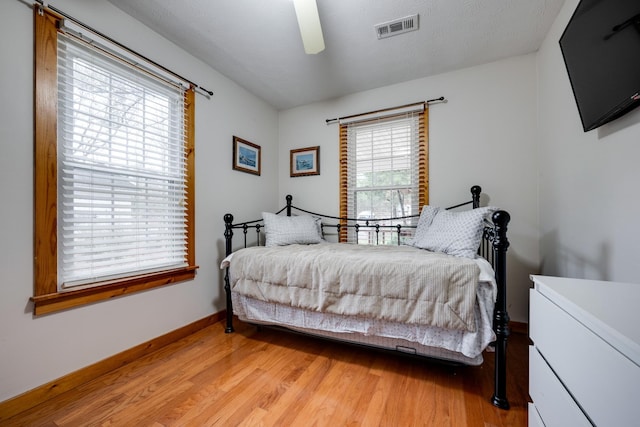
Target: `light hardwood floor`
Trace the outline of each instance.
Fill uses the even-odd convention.
[[[527,338],[525,334],[513,333],[508,345],[508,395],[512,408],[507,411],[496,408],[489,403],[493,385],[493,353],[485,353],[485,363],[479,367],[454,367],[395,354],[390,354],[269,329],[260,329],[236,322],[238,332],[224,335],[224,324],[218,323],[35,407],[6,421],[4,426],[297,426],[527,426],[528,373]]]

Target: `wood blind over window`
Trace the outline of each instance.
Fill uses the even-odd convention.
[[[421,206],[428,203],[428,148],[426,126],[428,111],[425,106],[424,110],[389,115],[371,120],[355,121],[340,124],[340,217],[357,218],[361,216],[363,220],[375,217],[373,203],[369,206],[363,206],[363,200],[368,200],[367,194],[387,194],[390,206],[387,208],[388,216],[402,216],[418,214]],[[342,228],[340,234],[340,242],[356,241],[352,231]]]

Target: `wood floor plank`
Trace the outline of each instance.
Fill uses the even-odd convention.
[[[205,419],[200,425],[210,425],[214,424],[227,425],[238,425],[254,408],[267,405],[270,400],[269,396],[277,396],[280,392],[285,380],[297,366],[289,359],[290,351],[287,347],[274,345],[268,352],[264,352],[254,365],[260,367],[245,377],[228,391],[224,399],[239,403],[232,405],[226,405],[218,410],[215,419]]]
[[[330,358],[321,354],[316,354],[306,368],[295,381],[288,386],[287,390],[283,393],[278,401],[272,404],[269,411],[263,419],[263,425],[268,426],[276,426],[280,425],[285,426],[292,425],[293,419],[299,414],[306,403],[313,398],[314,392],[331,367],[331,362]]]
[[[311,425],[322,426],[326,425],[327,420],[331,417],[342,396],[340,386],[340,381],[345,375],[351,363],[355,360],[356,354],[352,353],[343,353],[338,357],[329,359],[330,366],[326,374],[318,384],[316,388],[308,391],[313,394],[313,398],[308,400],[306,405],[302,408],[297,417],[293,419],[292,425]]]
[[[376,355],[375,354],[363,354],[362,358],[358,357],[357,361],[358,363],[351,366],[346,366],[346,371],[342,376],[336,388],[339,392],[338,401],[334,408],[333,413],[327,421],[327,425],[334,426],[357,425],[356,423],[362,419],[366,408],[378,382],[379,377],[369,373],[370,367]]]
[[[446,407],[439,406],[438,391],[446,394],[449,390],[441,386],[442,377],[439,373],[441,369],[433,365],[412,366],[405,377],[405,393],[414,393],[410,403],[405,403],[401,404],[405,409],[405,415],[402,419],[409,419],[413,420],[412,425],[419,426],[445,426],[448,422]]]
[[[416,383],[415,379],[410,376],[412,370],[410,366],[405,365],[401,371],[395,374],[395,380],[392,386],[393,393],[387,401],[387,410],[385,413],[389,418],[385,420],[385,425],[392,425],[393,420],[401,419],[407,422],[406,426],[413,426],[422,425],[423,411],[416,411],[415,407],[417,402],[424,406],[426,411],[432,406],[433,402],[424,399],[424,392],[427,391],[427,395],[433,399],[432,390],[435,384],[431,383],[420,384],[420,387],[414,388]],[[407,396],[412,396],[408,400]]]
[[[527,422],[528,378],[527,337],[513,333],[508,348],[509,357],[507,390],[512,409],[506,412],[490,404],[493,387],[493,354],[487,353],[481,367],[455,367],[274,330],[237,323],[237,333],[225,335],[223,323],[217,323],[54,398],[7,420],[2,426],[49,426],[62,427],[91,425],[192,426],[381,426],[525,426]]]
[[[464,374],[454,370],[447,380],[447,392],[436,390],[438,400],[446,404],[446,414],[448,417],[448,423],[446,424],[452,427],[459,426],[468,426],[471,424],[467,416],[465,409],[465,397],[462,379]]]
[[[369,426],[384,425],[380,422],[385,418],[385,411],[387,407],[387,402],[390,396],[394,394],[393,383],[395,379],[392,373],[401,363],[402,358],[377,358],[369,371],[372,375],[379,377],[375,388],[368,405],[367,405],[363,419],[363,425]]]

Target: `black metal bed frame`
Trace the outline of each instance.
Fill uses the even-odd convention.
[[[510,405],[506,396],[506,359],[507,339],[510,333],[506,299],[506,253],[509,246],[507,231],[510,215],[505,210],[497,210],[485,224],[482,241],[478,253],[490,262],[494,270],[497,287],[497,297],[494,310],[493,325],[497,340],[492,344],[495,349],[494,392],[491,400],[492,404],[502,409],[509,409]],[[323,233],[327,228],[336,230],[337,234],[344,228],[373,233],[377,245],[381,233],[392,232],[397,234],[397,243],[401,244],[403,229],[415,229],[416,225],[393,224],[393,221],[413,220],[417,222],[419,215],[376,219],[343,218],[311,212],[292,205],[292,195],[286,195],[286,206],[279,210],[277,214],[284,212],[287,216],[291,216],[293,211],[301,212],[321,219],[321,226]],[[255,231],[255,241],[258,246],[261,241],[261,231],[264,225],[261,219],[233,224],[234,218],[230,213],[224,215],[225,229],[225,252],[227,257],[234,251],[233,244],[234,230],[241,230],[243,237],[243,247],[247,248],[249,231]],[[227,267],[224,278],[226,298],[226,333],[233,333],[233,311],[229,278],[229,272]],[[471,186],[472,200],[447,208],[452,209],[470,205],[475,209],[479,207],[480,202],[481,186]],[[324,222],[325,220],[338,222]]]

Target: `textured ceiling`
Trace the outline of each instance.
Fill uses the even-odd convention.
[[[151,28],[278,109],[284,109],[493,61],[536,51],[565,0],[316,0],[327,48],[316,56],[304,53],[292,0],[125,0],[108,0],[113,4]],[[378,40],[373,25],[419,13],[420,30]]]

